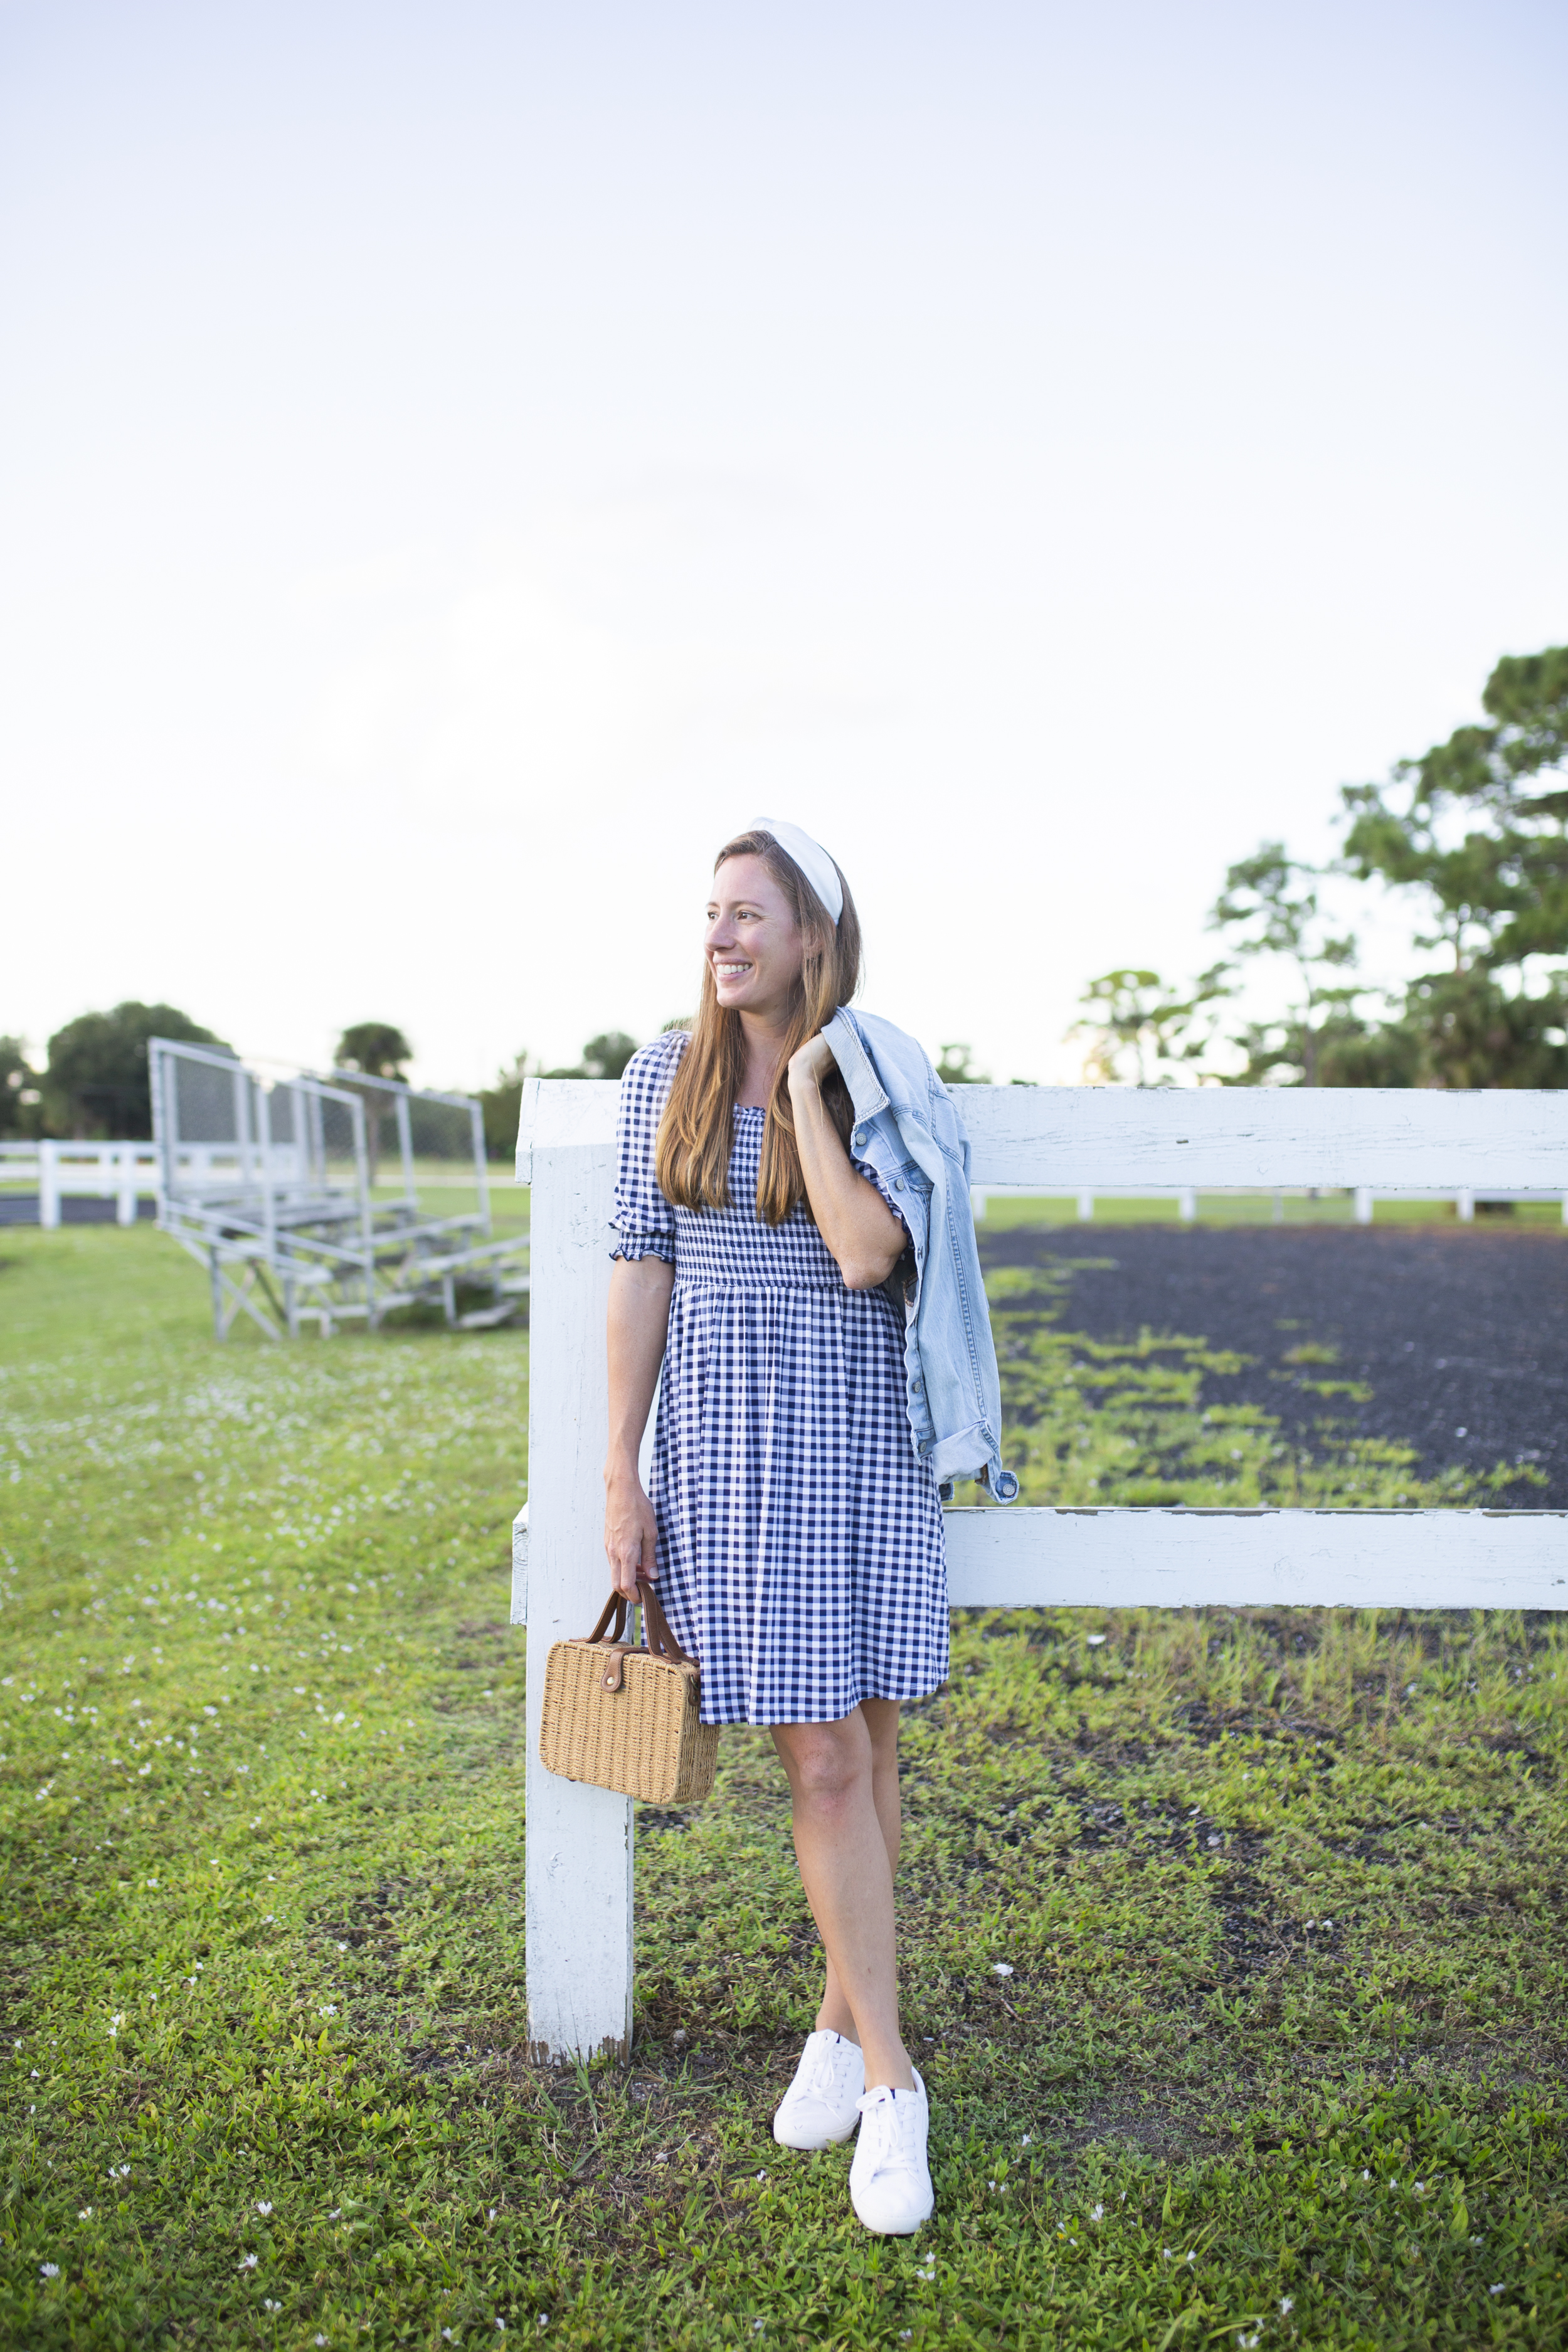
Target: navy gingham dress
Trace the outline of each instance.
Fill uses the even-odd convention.
[[[839,1720],[867,1698],[913,1699],[931,1694],[949,1674],[949,1615],[942,1519],[935,1482],[914,1454],[906,1408],[902,1313],[881,1289],[852,1293],[804,1206],[775,1228],[760,1222],[754,1207],[765,1112],[736,1107],[727,1211],[673,1208],[653,1172],[656,1133],[687,1034],[673,1031],[636,1054],[622,1078],[615,1257],[658,1256],[676,1267],[655,1434],[650,1493],[658,1521],[659,1595],[675,1634],[700,1662],[702,1720],[766,1724]]]

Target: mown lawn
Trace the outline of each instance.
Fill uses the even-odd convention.
[[[1419,2346],[1563,2342],[1564,1741],[1568,1649],[1552,1620],[992,1612],[960,1623],[949,1691],[910,1716],[902,1911],[908,2016],[933,2095],[938,2218],[910,2243],[868,2241],[847,2215],[847,2149],[795,2160],[772,2145],[769,2115],[810,2017],[816,1963],[766,1735],[727,1732],[714,1801],[639,1823],[639,2032],[629,2067],[541,2071],[524,2052],[521,1640],[507,1630],[507,1527],[523,1488],[527,1336],[409,1332],[280,1349],[210,1341],[200,1276],[153,1232],[86,1229],[0,1236],[0,1525],[6,2140],[0,2338],[16,2346],[470,2346],[526,2338],[580,2346]],[[1019,1445],[1038,1494],[1199,1489],[1414,1498],[1407,1465],[1333,1455],[1304,1468],[1259,1422],[1204,1424],[1200,1334],[1118,1358],[1063,1343],[1056,1294],[1015,1284],[999,1303]]]

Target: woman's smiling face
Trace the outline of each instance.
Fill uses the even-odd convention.
[[[704,952],[713,975],[720,1006],[771,1022],[784,1019],[801,972],[805,941],[786,898],[761,858],[750,854],[726,860],[715,876],[707,914]]]

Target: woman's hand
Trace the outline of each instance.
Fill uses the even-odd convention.
[[[836,1066],[835,1057],[824,1034],[819,1032],[804,1044],[789,1060],[787,1074],[792,1084],[799,1079],[809,1079],[820,1085],[822,1078]]]
[[[657,1580],[657,1524],[653,1507],[635,1471],[606,1472],[605,1554],[612,1570],[614,1591],[630,1601],[637,1601],[638,1576]]]
[[[788,1077],[796,1140],[807,1197],[819,1232],[849,1290],[871,1289],[886,1280],[901,1256],[907,1237],[903,1225],[889,1208],[879,1191],[854,1168],[821,1093],[821,1076],[837,1063],[825,1035],[819,1032],[790,1057]]]

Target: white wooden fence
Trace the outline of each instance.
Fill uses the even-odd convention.
[[[32,1184],[38,1192],[40,1226],[58,1229],[61,1223],[60,1201],[66,1196],[111,1198],[117,1202],[117,1223],[124,1227],[135,1223],[139,1197],[158,1195],[159,1181],[154,1145],[150,1141],[76,1142],[44,1139],[34,1142],[0,1144],[0,1180],[8,1188]]]
[[[60,1202],[66,1197],[113,1198],[117,1204],[116,1223],[124,1227],[136,1223],[139,1198],[162,1199],[162,1178],[156,1145],[153,1140],[82,1141],[47,1139],[19,1142],[0,1142],[0,1186],[6,1192],[28,1186],[38,1192],[40,1226],[57,1229],[62,1223]],[[239,1147],[232,1143],[181,1145],[177,1164],[195,1181],[219,1182],[240,1174]],[[280,1147],[292,1167],[292,1147]]]
[[[531,1081],[524,1090],[517,1177],[533,1187],[529,1503],[514,1528],[513,1621],[527,1627],[526,1886],[530,2038],[541,2056],[627,2049],[632,2020],[633,1819],[627,1800],[550,1775],[537,1759],[544,1661],[552,1642],[588,1631],[609,1588],[601,1539],[607,1409],[605,1340],[618,1087],[604,1082]],[[1032,1508],[1016,1506],[948,1513],[950,1582],[953,1605],[1102,1607],[1236,1605],[1554,1609],[1568,1606],[1568,1512]],[[1485,1192],[1496,1187],[1561,1192],[1568,1183],[1568,1093],[969,1087],[961,1097],[976,1185],[1029,1191],[1325,1188]]]

